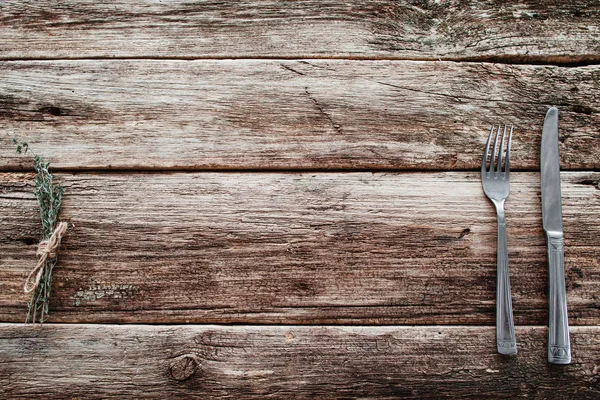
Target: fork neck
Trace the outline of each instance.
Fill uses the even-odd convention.
[[[498,201],[494,200],[493,202],[496,208],[497,216],[499,223],[500,221],[504,222],[505,218],[504,203],[505,202],[504,200]]]

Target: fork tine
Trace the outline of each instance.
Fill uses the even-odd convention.
[[[505,170],[507,179],[508,178],[510,169],[510,153],[512,137],[513,129],[513,125],[511,125],[508,139],[506,155],[506,163]]]
[[[489,148],[494,130],[494,125],[492,125],[490,131],[490,133],[488,137],[484,151],[482,162],[481,170],[482,174],[486,172],[487,172],[487,161],[489,150]]]
[[[504,145],[506,133],[507,131],[507,125],[505,125],[504,128],[501,138],[500,143],[498,158],[497,167],[496,171],[498,172],[502,172],[503,164],[502,165],[503,159]]]
[[[495,135],[494,142],[490,164],[490,172],[494,172],[497,171],[497,167],[495,170],[495,164],[497,151],[498,137],[500,132],[501,126],[500,124],[497,131]]]

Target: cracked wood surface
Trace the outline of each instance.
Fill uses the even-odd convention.
[[[598,1],[343,1],[111,1],[6,1],[0,2],[0,217],[0,359],[0,398],[399,398],[600,398],[600,345],[599,183],[600,69],[600,58]],[[546,365],[547,265],[539,193],[539,151],[544,113],[552,105],[559,107],[567,292],[574,364],[567,366]],[[58,169],[67,191],[61,218],[71,223],[55,273],[49,320],[62,325],[23,326],[27,300],[22,290],[25,276],[35,264],[40,225],[30,174],[10,171],[31,170],[31,158],[14,155],[13,136],[26,141]],[[502,358],[495,351],[496,222],[493,208],[481,190],[477,170],[490,123],[515,123],[512,184],[507,206],[509,258],[519,356]],[[359,172],[391,169],[392,173]]]
[[[67,188],[61,218],[73,225],[64,240],[54,278],[49,322],[174,323],[441,324],[493,324],[495,312],[496,252],[496,220],[494,208],[483,194],[478,172],[412,173],[189,173],[61,174],[57,177]],[[600,266],[598,262],[600,224],[599,172],[562,172],[567,292],[571,325],[599,324]],[[545,237],[542,228],[538,173],[512,173],[511,193],[506,205],[509,256],[514,312],[517,325],[547,323],[547,270]],[[6,173],[0,175],[0,214],[2,218],[0,320],[18,323],[24,319],[27,299],[22,290],[25,274],[35,265],[40,218],[32,192],[32,174]]]
[[[0,169],[30,169],[28,160],[14,153],[13,137],[28,141],[36,151],[42,152],[55,168],[82,169],[294,169],[357,169],[428,170],[477,169],[491,123],[515,123],[512,168],[539,171],[539,153],[544,114],[551,105],[560,109],[560,152],[562,169],[600,169],[600,113],[600,66],[571,68],[446,62],[315,60],[200,60],[196,61],[158,60],[78,60],[74,61],[33,61],[0,63],[0,118],[3,128],[0,137]]]
[[[548,62],[555,63],[600,62],[600,4],[592,0],[561,2],[542,0],[510,1],[417,1],[353,0],[342,2],[329,0],[311,1],[194,1],[160,2],[149,0],[133,2],[122,0],[105,3],[92,0],[60,1],[39,0],[34,3],[15,0],[0,3],[0,59],[91,58],[320,58],[378,58],[476,60],[530,63]]]
[[[385,399],[428,399],[451,398],[474,399],[536,398],[541,399],[598,399],[600,395],[600,327],[572,327],[571,332],[574,364],[566,366],[547,366],[546,361],[546,327],[516,327],[520,347],[518,356],[509,358],[496,355],[494,345],[495,332],[493,327],[386,327],[226,326],[50,325],[35,327],[0,323],[0,394],[3,398],[28,399],[42,395],[46,398],[205,398],[218,399],[283,398],[306,399],[370,398]]]

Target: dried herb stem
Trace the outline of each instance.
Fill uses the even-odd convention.
[[[17,146],[17,154],[31,152],[34,156],[34,166],[36,173],[34,181],[35,187],[34,193],[37,199],[40,211],[42,226],[42,241],[48,240],[56,228],[59,213],[65,189],[61,185],[54,183],[54,178],[50,171],[50,166],[48,162],[44,162],[43,158],[32,151],[27,143],[18,143],[16,139],[12,140]],[[56,263],[56,258],[48,258],[44,265],[42,275],[37,287],[33,290],[31,299],[28,305],[28,310],[26,322],[43,322],[49,311],[48,307],[50,297],[53,269]]]

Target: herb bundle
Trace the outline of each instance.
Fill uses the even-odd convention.
[[[48,162],[44,162],[43,158],[32,151],[27,143],[18,143],[16,139],[12,140],[17,146],[16,150],[18,154],[30,152],[34,155],[34,166],[36,173],[34,181],[35,185],[34,193],[39,204],[42,224],[42,240],[38,249],[39,262],[27,279],[24,292],[32,294],[28,307],[26,322],[43,322],[48,313],[48,309],[51,287],[53,269],[57,262],[56,251],[66,228],[66,223],[60,223],[57,230],[58,217],[65,189],[53,181],[53,176],[50,172]]]

